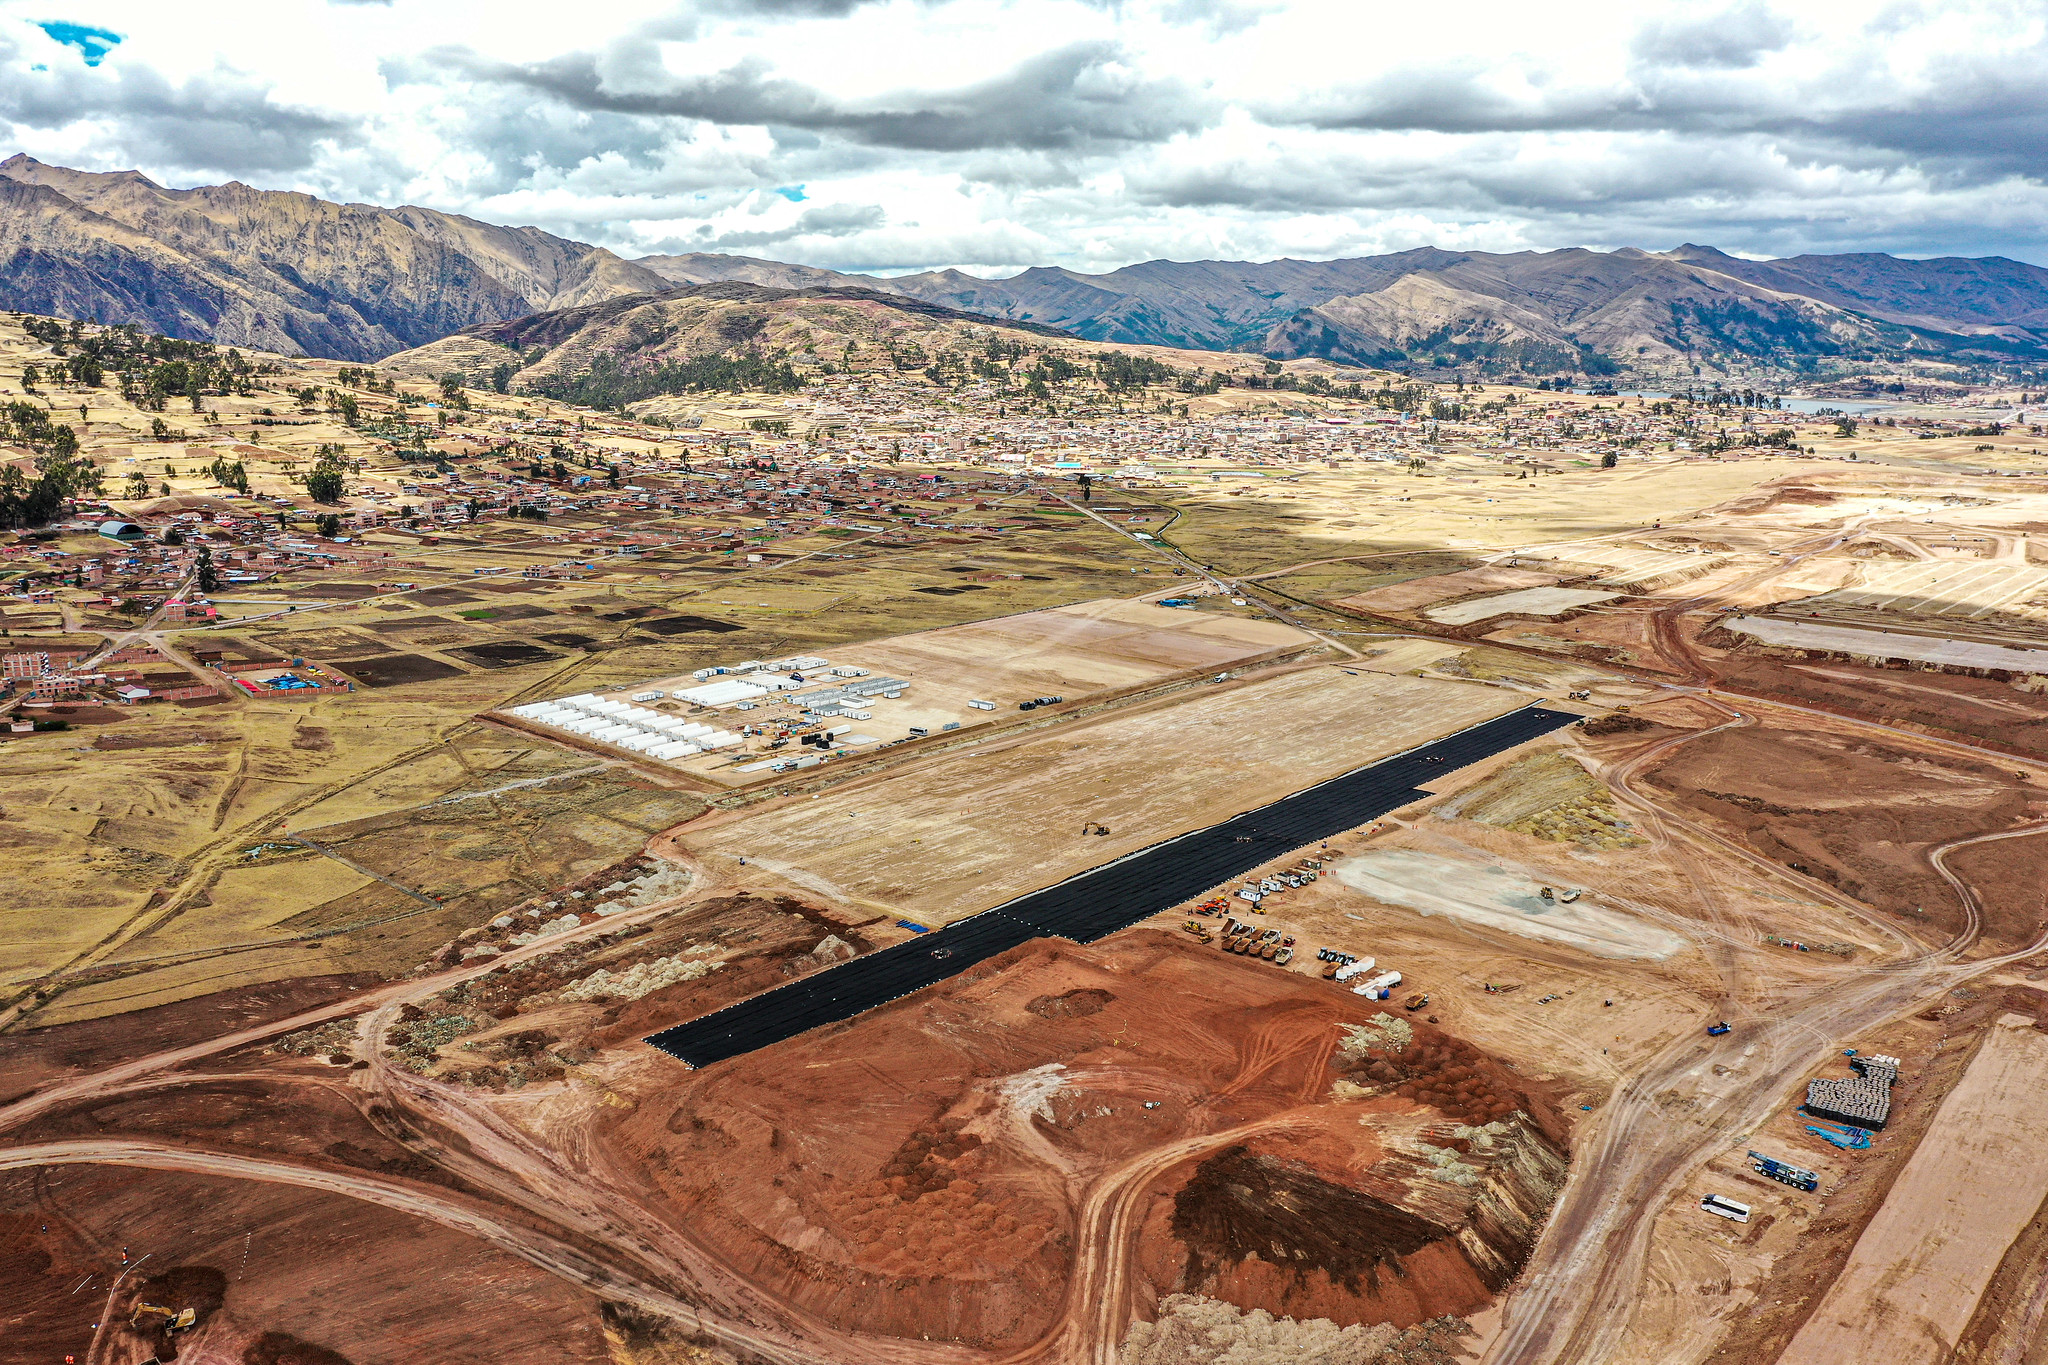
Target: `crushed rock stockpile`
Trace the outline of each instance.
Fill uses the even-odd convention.
[[[1458,1318],[1441,1318],[1404,1330],[1385,1324],[1340,1326],[1324,1318],[1299,1321],[1255,1309],[1245,1313],[1234,1305],[1196,1295],[1174,1294],[1161,1301],[1156,1322],[1134,1322],[1122,1348],[1120,1365],[1450,1365],[1466,1356],[1461,1342],[1472,1330]]]
[[[707,961],[702,955],[717,952],[718,948],[708,945],[698,945],[686,950],[686,954],[636,963],[616,974],[602,967],[562,990],[559,998],[565,1001],[583,1001],[601,999],[636,1000],[670,985],[697,980],[723,966],[722,962]]]
[[[1554,842],[1575,842],[1590,848],[1603,849],[1639,846],[1647,842],[1619,812],[1608,789],[1566,753],[1546,752],[1520,759],[1435,810],[1438,816],[1464,818]]]
[[[1370,850],[1342,861],[1334,870],[1338,881],[1383,904],[1403,907],[1424,915],[1443,915],[1480,926],[1573,947],[1599,956],[1618,959],[1665,960],[1688,946],[1686,939],[1620,911],[1602,908],[1583,899],[1569,904],[1543,900],[1537,893],[1538,879],[1508,868],[1405,849]]]

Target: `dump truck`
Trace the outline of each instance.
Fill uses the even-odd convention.
[[[196,1320],[196,1311],[190,1306],[177,1310],[147,1303],[140,1303],[131,1315],[130,1324],[131,1328],[139,1326],[141,1318],[147,1314],[159,1315],[166,1319],[165,1329],[169,1332],[185,1331],[193,1327]]]
[[[1421,1009],[1429,1003],[1430,997],[1427,993],[1418,993],[1409,996],[1403,1003],[1406,1011],[1413,1012]]]

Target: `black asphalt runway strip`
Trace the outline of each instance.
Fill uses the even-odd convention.
[[[1420,785],[1581,719],[1574,714],[1530,706],[1301,791],[1213,826],[1167,840],[977,915],[769,991],[647,1038],[648,1043],[696,1068],[739,1055],[860,1013],[928,986],[1037,937],[1062,937],[1082,944],[1096,941],[1291,852],[1366,823],[1426,795]]]

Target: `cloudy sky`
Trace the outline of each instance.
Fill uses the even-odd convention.
[[[884,273],[949,265],[995,275],[1042,263],[1096,271],[1150,258],[1329,258],[1433,245],[1490,250],[1701,242],[1751,256],[1846,250],[2011,256],[2048,265],[2048,5],[1974,0],[1808,3],[1371,4],[1350,0],[616,0],[584,5],[508,0],[211,0],[196,6],[137,0],[0,0],[0,149],[84,169],[136,169],[175,187],[228,180],[380,204],[417,203],[599,242],[627,255],[708,249]]]

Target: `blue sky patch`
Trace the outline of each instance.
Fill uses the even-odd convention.
[[[777,187],[772,192],[793,203],[803,203],[807,198],[804,185]]]
[[[111,31],[64,21],[51,21],[37,24],[51,39],[75,49],[83,56],[85,64],[90,67],[97,67],[110,50],[123,41],[123,36]]]

